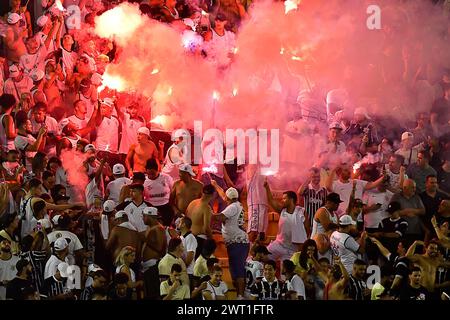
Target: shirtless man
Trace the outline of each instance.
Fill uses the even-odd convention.
[[[162,161],[163,150],[162,148],[164,147],[163,142],[159,144],[160,151],[159,152],[155,144],[151,141],[150,136],[150,130],[146,127],[140,127],[137,131],[137,144],[132,144],[128,152],[125,163],[127,169],[131,178],[133,172],[146,172],[145,166],[148,160],[152,158]]]
[[[335,262],[334,267],[331,268],[328,273],[328,277],[324,291],[324,300],[349,300],[344,291],[346,289],[349,279],[349,274],[340,260],[340,258],[335,258]]]
[[[436,274],[439,268],[450,268],[450,262],[444,260],[439,254],[439,243],[435,240],[431,240],[426,248],[426,252],[422,255],[418,254],[414,254],[417,245],[421,245],[425,244],[421,241],[415,241],[408,251],[406,255],[410,261],[417,264],[421,267],[422,271],[422,284],[429,292],[433,294],[438,292],[441,288],[450,286],[450,282],[446,282],[439,284],[436,283]]]
[[[141,236],[133,225],[129,221],[126,212],[122,210],[115,213],[115,223],[117,223],[110,233],[108,240],[106,244],[106,250],[111,252],[113,256],[114,262],[123,247],[130,246],[136,248],[136,261],[139,261],[140,257],[141,249]]]
[[[172,205],[175,213],[177,217],[179,217],[186,212],[187,207],[193,200],[201,198],[202,194],[203,184],[199,181],[193,178],[195,175],[192,168],[189,164],[182,164],[179,168],[179,174],[180,180],[175,182],[172,190],[170,202]]]
[[[28,31],[20,27],[21,16],[16,13],[10,13],[7,19],[8,27],[6,30],[4,40],[6,48],[6,52],[7,60],[11,62],[18,63],[20,62],[20,58],[26,53],[26,47],[23,38],[28,36]]]
[[[161,258],[166,254],[167,242],[165,227],[158,222],[158,210],[152,206],[144,209],[143,213],[144,223],[148,226],[143,237],[143,245],[142,254],[143,260],[142,264],[144,277],[145,296],[150,299],[154,299],[158,298],[160,294],[159,287],[159,278],[158,263]]]
[[[196,237],[198,245],[195,257],[196,258],[201,254],[204,242],[208,239],[212,239],[212,233],[210,223],[213,212],[211,207],[209,203],[213,196],[216,189],[211,185],[207,185],[203,187],[203,193],[201,198],[193,200],[188,206],[186,210],[186,216],[192,220],[192,225],[191,230],[192,234]]]

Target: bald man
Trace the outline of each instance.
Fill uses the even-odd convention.
[[[403,187],[401,192],[396,194],[392,197],[391,202],[396,201],[400,203],[401,207],[400,216],[404,218],[408,223],[408,229],[405,235],[405,239],[408,246],[416,240],[423,240],[425,235],[425,228],[419,216],[423,216],[425,213],[425,208],[421,199],[416,193],[416,183],[411,179],[406,179],[404,182]]]

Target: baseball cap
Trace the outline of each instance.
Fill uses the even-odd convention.
[[[194,173],[191,165],[187,164],[182,164],[179,166],[179,170],[184,172],[188,172],[191,176],[195,177],[195,173]]]
[[[39,69],[33,69],[33,70],[30,74],[30,78],[35,82],[39,81],[43,79],[45,75],[44,71],[43,71]]]
[[[46,15],[43,15],[39,17],[36,22],[38,26],[42,28],[43,27],[46,25],[49,19]]]
[[[21,21],[21,16],[19,14],[15,13],[9,13],[7,20],[7,23],[10,24],[16,24],[20,19]]]
[[[334,122],[329,125],[329,129],[334,129],[343,130],[343,129],[340,123],[336,122]]]
[[[85,153],[90,150],[96,151],[95,146],[93,144],[89,144],[85,146],[84,151]]]
[[[48,229],[52,227],[51,223],[48,219],[44,218],[37,221],[37,222],[41,224],[41,225],[44,229]]]
[[[59,251],[63,250],[68,247],[69,244],[65,238],[58,238],[54,243],[54,247],[56,251]]]
[[[395,201],[394,201],[390,203],[389,202],[388,209],[387,207],[386,211],[391,214],[399,210],[401,210],[401,204],[399,202]]]
[[[115,215],[115,219],[119,219],[123,217],[125,214],[126,216],[126,212],[122,210],[118,211],[117,211]]]
[[[125,173],[125,168],[122,164],[118,163],[113,166],[113,174],[115,175],[119,175]]]
[[[355,109],[354,114],[355,115],[361,115],[365,116],[366,119],[371,119],[367,112],[366,108],[362,107],[359,107]]]
[[[113,211],[114,210],[116,206],[114,201],[112,200],[108,200],[103,203],[103,210],[108,213]]]
[[[401,139],[402,141],[408,139],[408,138],[412,138],[414,137],[413,133],[409,132],[404,132],[403,134],[402,132]]]
[[[230,199],[237,199],[239,196],[238,192],[235,188],[231,187],[226,190],[226,196]]]
[[[183,137],[183,138],[187,136],[187,132],[186,134],[185,130],[181,129],[178,129],[173,132],[172,133],[172,141],[175,141],[182,137]]]
[[[68,276],[67,270],[69,266],[66,262],[62,262],[58,264],[57,269],[59,272],[61,276],[61,277],[65,278],[69,277]]]
[[[18,76],[19,76],[20,72],[20,71],[17,65],[14,64],[9,67],[9,76],[10,78],[14,78]]]
[[[343,202],[340,198],[339,194],[333,192],[333,193],[328,194],[326,198],[327,201],[330,201],[338,204]]]
[[[137,131],[137,133],[139,133],[147,135],[149,138],[150,136],[150,130],[146,127],[140,127]]]
[[[352,225],[356,225],[356,223],[352,218],[350,215],[344,215],[339,218],[339,225],[343,226]]]
[[[154,216],[158,216],[158,212],[157,208],[151,207],[147,207],[143,209],[143,215]]]
[[[113,99],[109,98],[105,98],[104,100],[103,98],[102,104],[109,106],[110,108],[114,108],[114,103]]]
[[[87,272],[89,273],[98,271],[103,270],[102,268],[95,264],[90,264],[89,263]]]
[[[58,225],[59,217],[60,219],[61,215],[55,215],[52,219],[53,226],[54,224],[55,226]]]

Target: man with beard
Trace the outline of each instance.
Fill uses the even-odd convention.
[[[195,175],[192,168],[189,164],[182,164],[179,168],[179,176],[180,180],[176,181],[173,186],[171,196],[171,203],[175,212],[176,216],[178,217],[185,213],[188,206],[194,199],[199,199],[202,195],[203,184],[199,180],[194,179]]]
[[[12,255],[11,250],[10,241],[2,237],[0,239],[0,300],[6,300],[6,287],[9,281],[13,280],[16,274],[17,274],[16,265],[20,257]]]
[[[32,126],[31,121],[24,117],[16,120],[17,128],[18,129],[16,139],[15,137],[14,143],[16,148],[21,154],[22,160],[24,165],[26,165],[26,169],[30,172],[32,171],[31,164],[31,160],[35,155],[37,151],[42,151],[44,148],[46,139],[47,129],[44,125],[40,128],[36,140],[32,135]]]
[[[6,291],[6,299],[19,300],[24,300],[22,292],[23,289],[32,286],[32,282],[30,281],[32,272],[32,266],[29,260],[25,259],[20,259],[16,265],[17,273],[16,277],[7,284]]]
[[[450,268],[450,262],[446,261],[440,256],[439,251],[439,242],[433,239],[427,244],[425,254],[414,254],[417,245],[423,244],[423,241],[415,241],[412,246],[408,249],[407,256],[410,261],[420,266],[422,270],[422,285],[432,294],[437,294],[443,285],[436,283],[436,276],[439,268]]]

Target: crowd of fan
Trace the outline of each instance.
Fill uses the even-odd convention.
[[[120,48],[112,41],[98,38],[91,32],[95,16],[114,5],[108,1],[63,1],[64,6],[77,5],[82,13],[81,28],[69,27],[55,1],[42,1],[43,14],[32,22],[30,13],[14,0],[6,17],[7,28],[3,37],[4,54],[0,79],[0,139],[2,156],[0,195],[0,299],[124,300],[131,299],[197,299],[322,300],[398,299],[403,300],[447,299],[450,285],[449,261],[450,185],[450,140],[449,135],[450,73],[443,69],[440,84],[443,94],[427,111],[417,115],[417,125],[413,128],[384,128],[363,108],[356,108],[353,119],[329,120],[327,142],[323,144],[315,166],[296,192],[273,193],[258,166],[249,165],[240,176],[237,165],[216,165],[215,170],[202,166],[195,173],[186,156],[186,136],[178,131],[172,134],[173,144],[166,150],[164,142],[154,143],[148,126],[149,119],[138,100],[122,105],[110,98],[99,99],[98,92],[105,66],[120,56]],[[214,44],[224,40],[231,47],[240,21],[246,17],[246,7],[238,1],[221,6],[215,2],[193,4],[168,0],[163,3],[159,0],[139,3],[142,12],[164,23],[190,28],[210,43],[201,54],[219,59]],[[227,262],[236,294],[231,292],[223,278],[223,261],[217,258],[222,240],[227,251]],[[269,220],[278,221],[277,235],[273,240],[268,232]],[[78,164],[79,179],[75,183],[69,167]],[[399,129],[404,131],[400,137],[390,137]],[[200,10],[210,13],[206,22]]]

